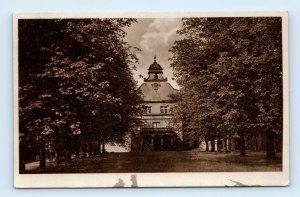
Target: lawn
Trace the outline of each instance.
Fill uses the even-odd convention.
[[[32,168],[25,173],[111,173],[113,172],[117,173],[126,172],[244,172],[249,171],[253,172],[258,171],[282,171],[282,166],[281,157],[278,155],[277,159],[273,161],[265,161],[265,152],[248,152],[246,156],[240,156],[238,152],[226,154],[219,152],[204,152],[194,150],[196,151],[178,151],[150,152],[109,153],[103,155],[84,158],[77,158],[69,161],[65,161],[57,166],[54,162],[50,163],[47,163],[47,169]]]

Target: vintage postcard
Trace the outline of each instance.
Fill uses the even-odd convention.
[[[288,42],[288,12],[200,12],[178,13],[77,13],[71,14],[37,13],[17,14],[13,15],[14,89],[14,182],[16,188],[109,187],[169,187],[234,186],[287,186],[289,182]]]

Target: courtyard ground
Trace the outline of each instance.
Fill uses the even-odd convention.
[[[193,151],[174,151],[152,152],[107,153],[103,155],[83,158],[77,158],[69,161],[65,161],[58,165],[54,162],[47,162],[47,169],[39,169],[38,162],[32,163],[26,165],[26,173],[98,173],[121,172],[240,172],[271,171],[282,171],[282,166],[281,157],[277,154],[277,159],[273,161],[265,161],[265,152],[248,152],[246,156],[240,156],[238,152],[225,154],[220,152],[204,152],[195,150]]]

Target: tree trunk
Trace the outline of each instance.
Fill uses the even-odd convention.
[[[60,156],[61,156],[60,152],[60,148],[58,146],[56,149],[56,159],[57,165],[60,164]]]
[[[245,133],[244,135],[244,130],[241,131],[240,140],[240,154],[241,156],[245,156],[246,155],[245,144],[245,135],[244,137]]]
[[[26,167],[25,169],[25,164],[26,164],[24,159],[21,159],[20,157],[19,164],[19,172],[20,174],[25,173]]]
[[[83,157],[87,157],[87,148],[88,146],[86,141],[84,141],[84,143],[82,145]]]
[[[257,152],[259,148],[258,147],[258,136],[256,134],[255,139],[255,149]]]
[[[80,149],[81,145],[80,141],[80,137],[81,136],[77,135],[75,137],[75,149],[76,157],[79,158],[80,158]]]
[[[231,152],[232,152],[233,148],[232,150],[232,135],[230,132],[229,140],[228,149],[229,147],[228,151]]]
[[[60,159],[62,155],[62,138],[59,132],[57,130],[55,133],[55,141],[56,141],[55,145],[56,155],[56,159],[57,165],[59,165],[61,161],[60,160]]]
[[[102,142],[102,154],[106,153],[105,146],[105,142]]]
[[[42,143],[40,149],[40,168],[46,168],[46,152],[45,145],[46,144]]]
[[[228,153],[228,138],[227,137],[225,138],[223,144],[224,142],[224,152],[227,153]]]
[[[90,156],[91,156],[93,152],[94,152],[92,143],[89,142],[88,144],[87,151],[89,155]]]
[[[99,152],[99,155],[100,155],[102,151],[101,147],[102,145],[100,139],[98,142],[98,146],[99,150],[98,148],[99,151],[98,150],[96,154],[97,156]]]
[[[213,138],[211,141],[211,152],[215,152],[215,142]]]
[[[222,147],[222,143],[219,136],[218,135],[217,142],[217,151],[220,152],[222,148],[220,147]]]
[[[68,160],[71,160],[72,158],[72,152],[68,150],[67,151],[66,156]],[[65,149],[65,151],[66,151],[66,150]]]
[[[22,143],[20,143],[19,152],[19,172],[20,174],[25,172],[26,168],[25,170],[25,155],[26,151],[25,150],[24,151],[25,147]]]
[[[275,152],[274,139],[274,133],[269,127],[266,131],[266,159],[269,160],[274,160],[276,156]]]
[[[208,140],[206,138],[205,141],[206,149],[204,150],[209,151],[209,149]]]
[[[278,135],[276,135],[274,136],[275,140],[275,151],[278,152],[282,152],[282,134]]]

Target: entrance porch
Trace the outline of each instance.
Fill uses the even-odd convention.
[[[175,143],[176,145],[176,135],[171,129],[159,128],[153,128],[149,129],[144,128],[141,133],[140,136],[140,141],[141,139],[140,145],[142,151],[162,151],[173,150],[177,149]]]

